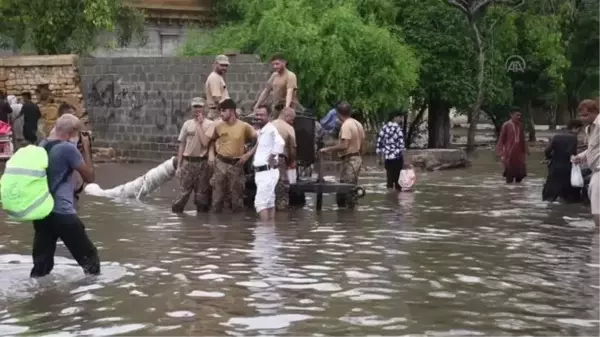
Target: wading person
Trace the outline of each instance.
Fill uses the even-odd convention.
[[[597,229],[600,227],[600,123],[599,104],[598,99],[594,100],[588,99],[581,102],[578,108],[579,116],[580,120],[587,126],[586,130],[587,138],[587,149],[583,152],[571,158],[573,163],[587,166],[592,170],[592,174],[588,189],[588,193],[591,205],[591,211]]]
[[[205,83],[205,89],[206,101],[208,109],[207,116],[210,120],[216,120],[220,115],[218,106],[220,102],[230,97],[224,78],[230,64],[228,57],[224,55],[218,55],[215,60],[213,70],[209,75]]]
[[[279,179],[275,191],[276,200],[275,204],[277,210],[285,210],[289,208],[289,198],[290,182],[288,178],[287,171],[296,168],[296,148],[297,148],[295,131],[292,126],[295,119],[295,111],[291,108],[284,108],[280,113],[278,119],[272,121],[271,124],[276,128],[278,133],[285,142],[284,151],[279,157],[277,164],[279,171]],[[263,110],[268,113],[266,107],[258,110]]]
[[[496,150],[504,169],[503,176],[505,177],[506,183],[510,183],[514,182],[519,183],[526,177],[526,157],[528,150],[525,138],[523,125],[521,120],[522,114],[518,108],[513,108],[510,114],[510,119],[502,125],[497,145]]]
[[[255,122],[260,128],[256,145],[249,153],[253,154],[253,162],[252,162],[256,187],[256,193],[254,201],[254,206],[261,220],[266,221],[273,219],[275,214],[275,189],[280,177],[280,171],[278,168],[278,160],[286,161],[278,156],[284,153],[285,142],[278,132],[276,127],[271,123],[269,123],[269,110],[263,107],[255,111]]]
[[[571,170],[572,168],[571,157],[577,154],[578,139],[577,136],[582,126],[581,120],[572,120],[567,125],[566,130],[553,136],[545,150],[545,156],[548,161],[548,175],[542,191],[542,200],[552,202],[560,198],[568,202],[576,202],[580,200],[581,192],[581,188],[571,186]]]
[[[50,273],[54,265],[54,257],[57,239],[60,238],[86,274],[100,274],[100,262],[96,248],[89,238],[85,230],[85,226],[76,214],[74,195],[75,187],[69,177],[76,170],[86,183],[92,183],[94,179],[94,171],[91,158],[91,145],[88,138],[83,138],[83,157],[74,143],[82,129],[82,123],[77,117],[71,114],[66,114],[56,120],[56,140],[42,142],[41,144],[48,152],[48,166],[47,173],[49,189],[54,200],[54,209],[45,219],[34,221],[33,261],[34,265],[30,277],[41,277]]]
[[[4,92],[0,90],[0,121],[11,124],[10,123],[11,119],[10,117],[13,111],[9,102]]]
[[[256,140],[257,134],[254,128],[249,124],[238,119],[236,113],[236,103],[231,99],[226,99],[220,103],[221,115],[221,121],[216,124],[214,130],[212,137],[215,143],[216,158],[215,162],[213,175],[211,179],[212,195],[212,207],[214,212],[221,212],[223,209],[223,204],[226,196],[230,199],[232,211],[240,211],[243,207],[243,202],[245,182],[244,165],[252,155],[251,153],[245,153],[245,143]]]
[[[198,212],[208,211],[210,207],[210,171],[208,157],[208,153],[214,126],[214,122],[204,117],[203,111],[205,104],[203,99],[197,97],[192,99],[191,104],[195,118],[187,120],[182,127],[178,139],[180,143],[177,155],[177,175],[179,179],[181,191],[173,203],[171,211],[182,214],[191,194],[194,193],[194,202]]]
[[[384,159],[387,180],[386,187],[390,189],[402,190],[398,182],[400,175],[404,165],[404,160],[403,156],[404,152],[404,141],[402,129],[400,125],[403,113],[402,111],[394,111],[390,116],[390,120],[383,126],[378,135],[376,153]]]
[[[23,138],[31,144],[36,144],[38,139],[37,135],[38,127],[38,122],[41,117],[41,113],[38,105],[32,102],[32,98],[31,93],[27,92],[23,92],[22,95],[23,103],[24,101],[21,111],[22,116],[23,114]]]
[[[271,93],[271,106],[274,107],[278,104],[283,104],[283,108],[294,107],[297,105],[297,78],[294,73],[287,69],[287,62],[283,56],[279,54],[274,54],[271,59],[271,65],[274,72],[269,79],[266,87],[260,94],[254,107],[255,112],[262,105]]]
[[[339,134],[339,143],[333,146],[324,148],[320,150],[323,153],[336,151],[340,151],[341,166],[340,179],[340,183],[357,184],[362,164],[362,154],[364,150],[364,144],[366,135],[362,124],[355,119],[351,117],[351,108],[348,103],[343,102],[338,105],[337,110],[342,123]],[[343,194],[339,192],[336,196],[338,206],[352,208],[356,205],[356,198],[355,191]]]

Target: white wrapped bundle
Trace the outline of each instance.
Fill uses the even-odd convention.
[[[175,176],[176,169],[174,164],[176,158],[172,158],[152,169],[145,174],[132,181],[105,191],[96,184],[89,184],[85,187],[84,192],[89,195],[113,198],[136,198],[138,199],[151,193],[163,184],[171,179]]]

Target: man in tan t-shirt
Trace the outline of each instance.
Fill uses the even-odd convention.
[[[182,213],[192,192],[194,192],[194,201],[198,211],[208,211],[210,206],[210,172],[208,160],[208,151],[214,127],[214,122],[204,117],[203,111],[205,103],[202,98],[196,97],[192,99],[191,103],[195,118],[187,120],[183,125],[180,133],[178,139],[180,143],[177,155],[177,175],[180,181],[181,191],[173,203],[172,207],[172,211],[176,213]]]
[[[215,142],[216,160],[213,175],[211,179],[211,185],[213,190],[212,201],[212,205],[213,211],[218,212],[222,211],[225,197],[230,198],[232,211],[240,211],[243,207],[244,188],[245,184],[244,165],[252,155],[246,151],[246,143],[257,139],[257,134],[254,128],[249,124],[237,118],[235,102],[231,99],[226,99],[220,103],[221,115],[222,121],[216,124],[212,138]]]
[[[276,210],[285,210],[289,208],[289,196],[290,182],[288,178],[287,171],[291,169],[296,169],[296,147],[297,149],[295,130],[292,125],[293,125],[296,116],[294,109],[290,108],[285,108],[279,113],[279,118],[271,122],[275,127],[280,135],[285,140],[284,154],[279,157],[278,166],[280,172],[278,184],[275,189],[276,201]]]
[[[347,102],[341,102],[337,108],[337,112],[342,123],[339,135],[339,143],[333,146],[324,148],[320,150],[323,153],[336,151],[340,151],[340,158],[342,161],[340,176],[340,182],[344,183],[357,184],[362,164],[362,155],[364,151],[365,141],[366,135],[362,124],[350,116],[351,112],[351,107]],[[337,193],[336,198],[339,207],[343,207],[354,208],[356,201],[356,196],[354,192],[346,194]]]
[[[287,69],[287,62],[283,56],[278,54],[274,54],[271,59],[271,64],[274,71],[268,81],[265,89],[260,94],[254,107],[254,111],[263,105],[269,94],[271,94],[271,105],[273,109],[277,104],[282,104],[284,109],[285,107],[297,107],[297,78],[295,74]]]
[[[208,109],[208,113],[207,117],[211,120],[216,120],[219,116],[218,103],[230,97],[228,91],[224,78],[224,77],[230,64],[227,56],[223,55],[218,55],[215,60],[213,70],[209,75],[205,83],[205,88],[206,102]]]

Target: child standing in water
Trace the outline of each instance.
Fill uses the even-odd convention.
[[[401,188],[401,191],[406,192],[412,192],[412,188],[416,182],[416,176],[412,162],[410,156],[406,155],[403,166],[401,173],[400,171],[400,176],[398,180],[398,183]]]

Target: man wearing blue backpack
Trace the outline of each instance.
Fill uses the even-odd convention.
[[[60,238],[86,274],[91,274],[95,275],[100,273],[100,262],[96,248],[86,233],[84,224],[76,215],[74,195],[75,186],[71,178],[73,172],[77,171],[85,183],[92,183],[95,178],[91,157],[91,145],[88,137],[82,137],[83,149],[83,155],[77,148],[78,141],[81,136],[82,123],[75,115],[65,114],[57,119],[55,126],[55,140],[41,142],[40,146],[44,147],[48,153],[48,163],[47,176],[50,193],[54,199],[54,206],[51,213],[43,219],[33,221],[35,232],[32,255],[34,264],[30,277],[41,277],[50,273],[54,265],[54,256],[56,248],[56,242]]]

